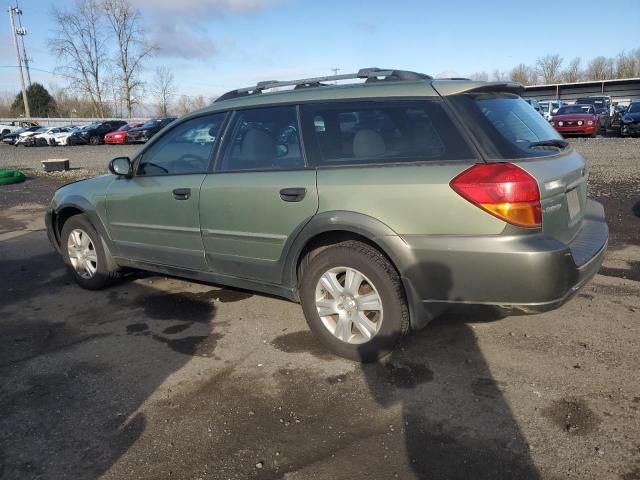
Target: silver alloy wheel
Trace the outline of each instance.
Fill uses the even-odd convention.
[[[87,233],[81,229],[74,229],[69,233],[67,244],[68,255],[71,263],[74,269],[82,278],[89,279],[93,278],[97,270],[98,260],[97,253],[93,241]]]
[[[365,343],[372,339],[379,331],[383,320],[383,310],[381,297],[372,282],[362,273],[352,267],[336,267],[327,271],[320,277],[315,290],[315,302],[318,313],[325,327],[337,338],[347,343],[354,344],[360,344]]]

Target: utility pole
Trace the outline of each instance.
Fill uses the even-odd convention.
[[[13,15],[16,14],[21,14],[21,11],[16,7],[9,7],[9,13],[11,29],[13,37],[14,44],[16,51],[17,66],[19,71],[23,101],[25,109],[25,117],[30,118],[31,116],[26,92],[23,72],[20,52],[17,39],[17,32],[15,27]]]
[[[340,70],[339,68],[332,68],[331,71],[332,71],[334,76],[338,76],[337,75]],[[335,84],[337,84],[337,81],[334,81]]]
[[[26,28],[23,28],[21,21],[21,14],[22,12],[19,8],[17,0],[16,1],[16,7],[19,11],[18,20],[18,27],[16,32],[20,37],[22,48],[22,54],[26,72],[27,78],[27,83],[30,88],[31,84],[31,81],[29,63],[30,60],[27,54],[25,46],[24,37],[27,33]]]

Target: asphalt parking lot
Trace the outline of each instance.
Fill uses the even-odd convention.
[[[299,306],[281,299],[154,275],[135,274],[104,292],[85,291],[73,284],[43,231],[43,210],[53,191],[71,177],[103,172],[110,157],[133,154],[137,146],[27,148],[0,146],[0,168],[20,167],[31,177],[26,183],[0,187],[0,478],[15,479],[246,479],[441,479],[640,479],[640,219],[631,212],[640,199],[640,139],[597,138],[571,141],[589,163],[591,196],[605,204],[611,231],[609,251],[600,274],[571,301],[558,310],[538,315],[504,317],[493,311],[476,309],[449,312],[409,339],[400,350],[380,364],[360,365],[329,355],[310,336]],[[70,157],[73,172],[46,176],[38,172],[40,159]]]

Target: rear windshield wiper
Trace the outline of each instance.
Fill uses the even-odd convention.
[[[543,148],[547,147],[556,148],[560,150],[566,148],[569,144],[567,141],[559,139],[551,139],[547,140],[544,140],[536,142],[533,142],[528,145],[528,148]]]

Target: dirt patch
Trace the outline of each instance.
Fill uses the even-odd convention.
[[[543,415],[554,422],[555,425],[570,435],[576,435],[580,436],[589,434],[595,430],[601,421],[589,407],[585,401],[580,399],[562,399],[554,402],[542,411]]]

